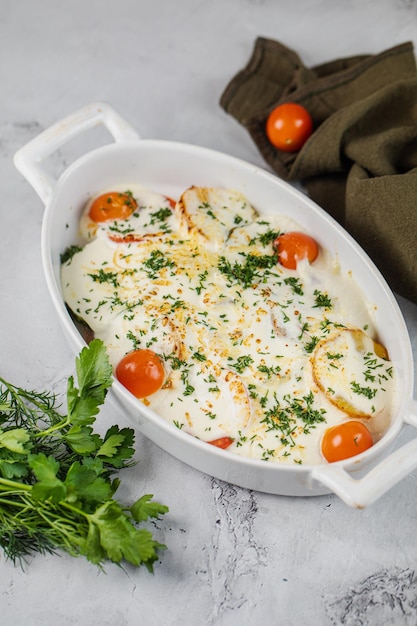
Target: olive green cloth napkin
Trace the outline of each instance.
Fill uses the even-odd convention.
[[[221,97],[220,105],[248,130],[264,159],[279,176],[289,181],[302,181],[310,197],[342,224],[369,254],[394,291],[417,303],[417,76],[413,47],[410,41],[376,55],[364,55],[341,59],[308,69],[296,53],[274,40],[257,38],[249,63],[230,81]],[[279,104],[288,101],[301,103],[310,112],[314,125],[314,132],[298,153],[283,153],[272,146],[265,135],[265,123],[269,112]]]

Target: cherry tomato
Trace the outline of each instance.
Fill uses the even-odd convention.
[[[309,112],[302,106],[296,103],[285,103],[272,110],[268,117],[266,124],[266,133],[269,140],[275,147],[284,152],[295,152],[301,149],[301,148],[313,132],[313,123]]]
[[[130,193],[110,192],[101,195],[95,199],[90,208],[89,212],[89,216],[92,221],[99,223],[112,220],[127,219],[137,207],[137,203]]]
[[[176,201],[172,198],[167,196],[168,197],[166,197],[169,203],[171,208],[174,209],[175,209],[176,205]]]
[[[225,437],[221,437],[217,439],[207,442],[210,444],[220,448],[225,449],[227,448],[233,443],[234,439],[230,437],[226,436]]]
[[[355,420],[349,420],[326,430],[323,436],[321,447],[324,458],[329,462],[335,462],[352,457],[370,448],[373,444],[371,433],[363,423]]]
[[[139,349],[128,353],[118,364],[116,368],[116,377],[130,392],[138,398],[144,398],[154,393],[160,389],[164,383],[165,373],[162,362],[158,355],[149,349]]]
[[[297,265],[297,261],[307,258],[310,263],[313,263],[316,259],[319,252],[319,248],[317,242],[311,237],[304,233],[292,231],[283,234],[277,237],[274,242],[274,246],[278,252],[278,259],[281,264],[288,269],[296,269]]]

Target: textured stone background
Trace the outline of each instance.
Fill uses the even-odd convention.
[[[263,166],[260,156],[244,131],[218,107],[219,98],[227,82],[246,63],[257,35],[275,38],[298,51],[307,66],[360,53],[376,53],[409,39],[417,43],[417,3],[413,0],[304,0],[290,3],[279,0],[175,0],[88,0],[2,0],[0,25],[2,94],[0,101],[1,276],[0,375],[24,386],[62,391],[67,376],[73,372],[73,356],[59,327],[44,281],[40,255],[40,236],[43,207],[40,199],[13,167],[12,154],[40,131],[85,104],[102,99],[112,104],[144,137],[183,141],[214,148]],[[136,468],[126,471],[121,499],[149,493],[170,506],[170,513],[155,525],[155,534],[169,546],[151,576],[147,571],[109,567],[105,575],[83,560],[60,556],[34,557],[24,572],[0,558],[0,623],[6,626],[132,626],[137,624],[181,626],[370,625],[414,626],[417,622],[417,475],[415,471],[367,510],[351,510],[333,495],[298,499],[265,495],[225,484],[192,470],[138,436]],[[68,147],[51,158],[51,168],[58,173],[90,146],[85,143]],[[404,300],[400,301],[417,355],[417,307]],[[106,405],[101,424],[124,423],[125,417]],[[407,430],[400,436],[400,444],[415,434]]]

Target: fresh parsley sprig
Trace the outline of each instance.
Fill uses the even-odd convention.
[[[112,381],[112,369],[102,342],[96,338],[82,351],[76,360],[77,388],[73,376],[69,377],[67,387],[67,415],[61,415],[57,397],[49,392],[27,391],[0,378],[0,544],[6,556],[15,563],[36,552],[45,553],[64,551],[74,556],[83,556],[101,568],[107,560],[120,564],[126,561],[136,566],[145,565],[151,572],[158,553],[166,547],[154,539],[150,531],[137,525],[151,518],[157,518],[168,511],[167,507],[152,500],[152,495],[145,494],[129,507],[125,507],[114,498],[121,479],[113,476],[121,469],[133,465],[134,443],[134,431],[129,428],[110,427],[102,438],[92,427]]]

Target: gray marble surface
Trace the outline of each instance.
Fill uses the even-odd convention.
[[[417,4],[415,0],[305,0],[290,3],[279,0],[178,1],[150,0],[18,0],[2,0],[0,25],[2,94],[0,101],[0,177],[2,193],[0,375],[24,386],[62,391],[75,362],[57,321],[45,284],[40,259],[40,235],[43,207],[38,197],[13,167],[13,153],[43,129],[89,102],[106,99],[145,137],[175,140],[211,147],[264,166],[248,135],[218,107],[219,96],[229,79],[247,62],[257,35],[278,39],[299,53],[307,66],[359,53],[376,53],[409,39],[417,43]],[[333,495],[314,498],[275,497],[235,487],[192,470],[137,435],[137,467],[125,471],[120,498],[131,499],[148,492],[170,507],[170,512],[153,526],[157,538],[169,546],[151,576],[145,569],[108,567],[105,574],[84,560],[61,556],[35,556],[23,571],[0,557],[0,623],[5,626],[132,626],[136,624],[184,626],[301,625],[415,625],[417,621],[417,475],[415,471],[373,505],[362,511],[350,509]],[[417,356],[417,306],[400,298],[402,308]],[[125,417],[105,406],[101,424],[124,423]],[[73,155],[58,155],[55,165],[64,169]],[[398,441],[402,443],[415,434],[405,430]]]

